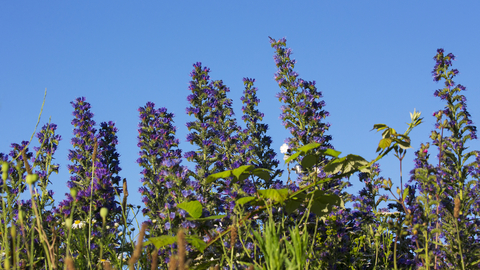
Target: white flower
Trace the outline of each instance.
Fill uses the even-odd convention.
[[[283,160],[286,161],[290,156],[285,154]]]
[[[294,169],[298,175],[299,174],[302,173],[302,167],[300,165],[296,165]]]
[[[119,227],[119,223],[114,223],[114,227],[117,228]]]
[[[72,228],[75,229],[80,229],[84,227],[85,226],[85,222],[84,221],[76,220],[75,221],[72,225]]]
[[[288,152],[289,146],[285,143],[280,147],[280,151],[282,154],[286,154]]]

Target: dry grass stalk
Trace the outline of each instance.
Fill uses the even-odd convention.
[[[27,172],[27,174],[32,174],[32,171],[30,166],[28,162],[28,159],[25,152],[25,148],[21,153],[23,161],[24,161],[25,168]]]
[[[111,266],[110,262],[108,261],[104,261],[103,264],[103,269],[106,270],[110,270],[112,269]]]
[[[459,218],[460,206],[460,199],[457,197],[456,196],[454,203],[455,201],[454,212],[454,216],[457,220]]]
[[[178,254],[178,268],[179,270],[183,270],[185,269],[185,265],[186,247],[185,234],[182,228],[178,232],[177,236]]]
[[[168,269],[170,270],[174,270],[177,269],[177,261],[176,256],[172,255],[170,258],[169,267]]]
[[[155,270],[158,269],[158,249],[155,249],[151,254],[152,259],[151,270]]]
[[[230,235],[231,236],[230,239],[230,249],[234,248],[237,238],[238,234],[237,232],[237,228],[234,223],[232,226],[232,227]]]
[[[69,270],[75,270],[75,268],[73,260],[69,255],[65,260],[66,265],[66,269]]]
[[[140,231],[135,249],[135,250],[132,256],[129,261],[129,266],[131,270],[135,269],[134,268],[134,265],[138,260],[140,257],[143,245],[143,241],[145,234],[145,232],[147,228],[147,224],[145,223],[143,223]]]
[[[129,195],[127,187],[127,182],[125,178],[123,180],[123,193],[124,195],[122,203],[122,207],[124,219],[125,224],[126,222],[126,217],[127,199],[128,195]]]
[[[95,137],[94,142],[94,147],[92,157],[92,163],[94,164],[96,159],[98,147],[97,137],[96,139]]]

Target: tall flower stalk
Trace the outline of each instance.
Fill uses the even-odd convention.
[[[421,256],[424,269],[441,269],[445,268],[468,269],[478,266],[478,230],[474,228],[479,225],[479,209],[471,206],[479,204],[478,186],[479,176],[477,169],[479,165],[479,151],[467,151],[467,141],[477,139],[476,128],[473,124],[467,111],[466,98],[461,92],[467,90],[463,85],[457,84],[452,80],[459,72],[455,69],[451,69],[452,62],[456,57],[450,53],[445,55],[443,49],[438,49],[434,59],[436,63],[432,73],[435,82],[444,80],[444,88],[435,91],[434,95],[446,103],[444,109],[437,111],[432,115],[436,118],[435,130],[431,132],[432,145],[436,146],[438,150],[437,158],[434,164],[430,163],[429,144],[424,145],[417,153],[416,167],[412,172],[411,184],[415,184],[419,193],[416,201],[412,201],[411,209],[415,232],[423,233],[423,239],[417,238],[425,252]],[[455,247],[453,254],[448,246]]]

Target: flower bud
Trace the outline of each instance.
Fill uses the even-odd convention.
[[[23,224],[23,220],[25,215],[25,212],[22,210],[21,209],[18,213],[18,220],[19,220],[21,224]]]
[[[8,176],[9,164],[6,162],[5,161],[2,165],[2,177],[3,181],[6,181]]]
[[[397,187],[397,191],[396,189],[398,195],[402,194],[401,193],[401,191],[399,187]]]
[[[37,174],[28,174],[26,178],[26,180],[27,184],[32,185],[37,181],[39,177],[38,176]]]
[[[67,228],[71,228],[72,226],[73,221],[72,220],[71,218],[67,218],[65,222],[65,224]]]
[[[70,188],[70,193],[74,200],[75,200],[78,192],[76,188],[72,188],[71,190]]]
[[[108,209],[104,207],[102,207],[100,211],[100,216],[105,220],[106,217],[108,213]]]

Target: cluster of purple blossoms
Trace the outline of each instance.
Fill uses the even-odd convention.
[[[230,181],[210,183],[205,182],[207,176],[217,172],[236,168],[242,165],[242,158],[239,153],[240,129],[237,125],[232,106],[232,100],[226,97],[230,89],[220,80],[212,81],[209,75],[210,69],[203,66],[198,62],[193,65],[194,68],[190,75],[192,79],[189,86],[191,93],[187,98],[190,104],[186,111],[189,116],[193,114],[196,120],[186,123],[187,128],[190,132],[187,136],[187,141],[197,146],[196,150],[184,153],[184,157],[196,163],[195,172],[191,173],[193,185],[197,198],[205,208],[207,214],[232,212],[234,205],[233,201],[237,196],[237,191],[231,188]]]
[[[181,165],[181,150],[178,148],[179,140],[175,138],[176,127],[173,124],[173,113],[169,113],[166,108],[162,108],[156,109],[154,103],[148,102],[145,106],[138,109],[140,116],[140,122],[138,126],[138,145],[140,158],[136,161],[142,168],[142,186],[139,190],[143,197],[142,200],[145,205],[142,213],[150,219],[146,221],[151,225],[150,236],[171,235],[173,229],[181,227],[186,229],[196,227],[195,223],[185,219],[186,213],[184,210],[177,208],[177,204],[194,199],[193,189],[188,176],[188,169]],[[164,249],[158,250],[158,255],[162,257],[164,264],[168,259],[172,253],[170,249]]]
[[[450,53],[445,56],[443,49],[438,49],[434,59],[436,63],[432,72],[434,81],[444,80],[444,88],[435,91],[434,95],[446,102],[445,108],[432,114],[436,119],[435,129],[431,134],[432,145],[436,146],[438,153],[435,160],[430,163],[429,144],[422,144],[421,148],[416,152],[415,167],[411,172],[410,189],[417,192],[410,192],[406,202],[408,206],[408,217],[413,225],[410,231],[412,238],[411,249],[426,248],[432,251],[431,259],[436,269],[467,268],[480,266],[474,259],[480,237],[478,230],[480,226],[479,213],[480,197],[479,192],[480,176],[477,171],[479,164],[479,151],[467,151],[467,141],[477,139],[476,128],[471,120],[467,108],[465,96],[460,93],[467,88],[459,84],[455,85],[453,79],[459,72],[455,69],[450,69],[455,56]],[[443,242],[455,248],[455,252],[448,252],[436,243]],[[415,260],[417,265],[425,265],[425,258],[418,255]],[[417,230],[424,230],[423,235],[417,234]],[[425,242],[425,230],[428,238]]]
[[[66,199],[59,203],[58,213],[64,218],[71,217],[75,220],[86,221],[90,218],[89,214],[91,209],[93,214],[92,219],[101,221],[100,209],[104,207],[108,209],[108,214],[106,218],[106,224],[110,229],[106,232],[116,235],[117,226],[113,225],[122,221],[122,211],[120,203],[114,198],[123,194],[123,189],[120,185],[120,178],[119,155],[116,149],[118,142],[116,134],[118,131],[113,122],[102,122],[98,131],[95,127],[91,106],[82,96],[71,103],[74,109],[72,123],[74,136],[71,141],[74,149],[69,151],[68,157],[73,164],[67,166],[71,175],[67,185],[72,190],[76,190],[75,199],[70,192],[66,194]],[[98,237],[102,234],[102,222],[95,222],[93,226],[92,235]],[[114,244],[119,240],[117,235],[111,244],[114,251]],[[92,243],[90,249],[97,249],[98,245]]]
[[[240,157],[243,158],[242,163],[246,165],[254,165],[258,168],[268,169],[272,171],[270,178],[268,181],[257,183],[257,186],[267,189],[271,187],[275,178],[281,174],[282,170],[276,169],[274,168],[278,167],[279,161],[275,159],[276,155],[275,151],[271,148],[272,140],[270,136],[266,135],[268,129],[268,125],[261,122],[264,116],[257,108],[260,101],[256,94],[258,90],[257,88],[253,86],[255,79],[245,78],[243,80],[245,87],[244,94],[241,99],[243,104],[242,109],[243,114],[242,119],[245,123],[246,127],[241,133]],[[255,192],[255,185],[248,181],[243,189],[249,196]]]
[[[271,38],[270,39],[271,46],[276,50],[274,60],[278,69],[274,76],[281,90],[277,95],[278,100],[285,104],[282,108],[282,113],[280,117],[284,124],[285,128],[289,130],[292,136],[284,141],[292,148],[297,148],[312,142],[321,143],[325,148],[332,147],[329,143],[332,138],[324,133],[329,129],[330,124],[321,122],[330,114],[322,108],[327,104],[321,99],[322,93],[316,89],[315,81],[305,81],[297,76],[300,76],[294,70],[296,61],[291,58],[292,50],[286,47],[286,39],[283,38],[277,41]]]
[[[16,226],[18,234],[29,243],[33,240],[36,243],[40,243],[38,237],[29,233],[37,224],[35,219],[31,218],[36,216],[33,210],[32,199],[25,200],[21,198],[29,187],[25,181],[28,174],[37,174],[39,177],[37,181],[32,184],[32,197],[35,201],[36,207],[40,213],[41,218],[40,221],[46,234],[49,239],[53,237],[52,233],[55,229],[56,224],[55,207],[53,204],[53,190],[48,190],[49,176],[54,172],[58,172],[58,164],[53,163],[53,155],[56,150],[61,137],[55,134],[56,125],[50,123],[43,126],[36,135],[41,147],[34,147],[35,153],[30,152],[28,148],[30,142],[24,141],[19,144],[14,143],[11,145],[12,149],[8,156],[0,152],[0,163],[4,162],[9,165],[6,174],[2,176],[0,184],[0,193],[5,193],[6,197],[1,196],[4,201],[5,209],[0,206],[1,212],[6,214],[6,220],[1,219],[3,224],[11,224]],[[19,260],[27,260],[27,246],[23,243],[18,243]],[[31,251],[35,254],[41,254],[43,250],[40,245],[35,245]],[[20,222],[20,218],[19,211],[22,211],[22,221]],[[29,229],[21,229],[21,224],[23,224],[23,228]]]

